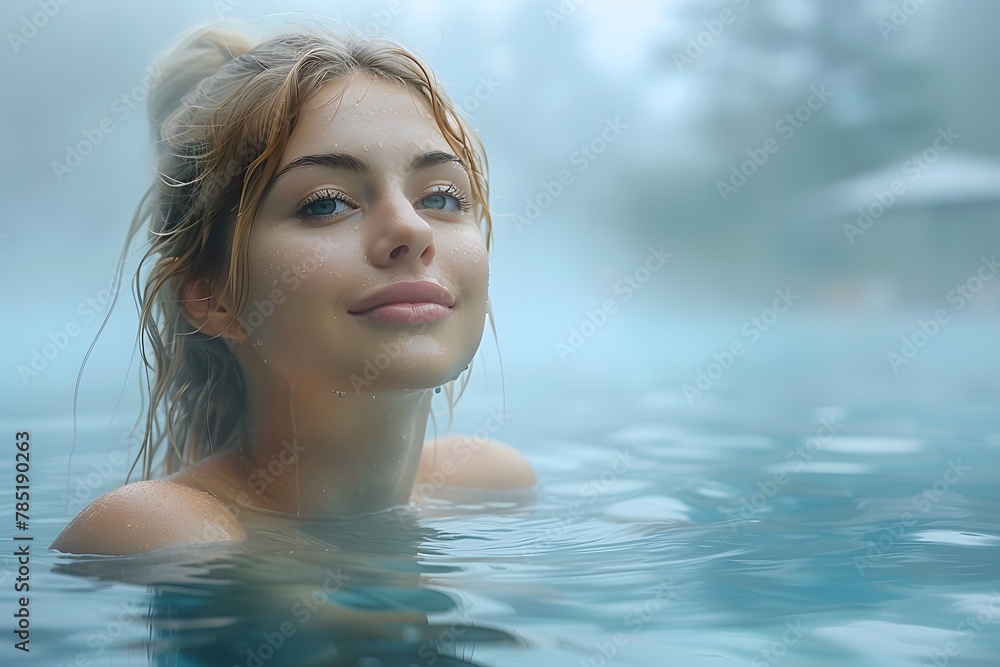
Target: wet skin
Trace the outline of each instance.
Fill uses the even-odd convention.
[[[234,498],[250,498],[244,505],[287,516],[330,517],[354,515],[409,503],[419,482],[470,488],[530,488],[536,479],[515,449],[498,441],[454,434],[423,444],[433,389],[457,377],[469,364],[481,341],[487,309],[488,269],[486,246],[473,210],[470,180],[422,99],[402,85],[356,76],[327,83],[307,104],[283,154],[277,178],[271,183],[253,224],[249,242],[247,304],[256,309],[239,313],[230,298],[216,298],[206,281],[192,282],[185,290],[184,315],[206,334],[226,338],[247,377],[249,438],[239,449],[213,455],[166,480],[135,483],[108,493],[81,512],[52,545],[63,552],[135,553],[180,543],[245,538],[245,528],[230,510]],[[397,281],[429,282],[449,294],[450,307],[430,307],[436,317],[399,321],[399,312],[428,313],[420,307],[383,308],[391,315],[380,318],[357,310],[371,295]],[[260,471],[281,470],[263,484]],[[116,528],[125,516],[132,532]]]

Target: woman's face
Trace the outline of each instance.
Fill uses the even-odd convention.
[[[282,157],[278,173],[261,204],[250,235],[248,263],[249,293],[239,321],[250,342],[241,346],[244,363],[264,364],[290,381],[341,391],[365,393],[433,387],[454,379],[468,365],[480,343],[485,323],[488,282],[487,251],[473,211],[470,180],[438,128],[424,99],[401,84],[373,81],[363,74],[327,83],[305,106]],[[379,300],[378,291],[400,281],[420,282],[415,292],[399,292]],[[395,302],[366,310],[373,302]]]

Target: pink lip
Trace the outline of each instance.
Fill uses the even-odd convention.
[[[387,323],[417,323],[437,320],[449,315],[455,299],[451,292],[438,284],[427,281],[400,281],[389,285],[364,298],[348,311],[352,315],[361,316]]]
[[[416,324],[435,321],[446,317],[452,313],[450,308],[438,303],[421,302],[423,303],[395,303],[383,305],[360,313],[351,313],[356,316],[373,320],[378,322],[392,324]]]

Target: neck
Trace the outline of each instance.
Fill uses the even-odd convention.
[[[280,382],[258,384],[250,393],[247,412],[249,441],[243,444],[240,467],[246,480],[264,506],[282,514],[314,518],[333,518],[377,511],[408,502],[416,479],[433,392],[429,389],[383,392],[374,401],[372,393],[345,392],[341,395],[328,389]]]

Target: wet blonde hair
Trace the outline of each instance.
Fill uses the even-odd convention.
[[[246,302],[247,250],[252,223],[303,106],[325,84],[340,77],[363,73],[375,80],[399,82],[427,100],[439,129],[469,175],[477,220],[484,224],[487,251],[493,231],[488,204],[488,169],[485,148],[427,65],[400,45],[386,38],[312,33],[282,34],[253,46],[248,37],[235,29],[214,27],[197,31],[174,49],[159,66],[157,82],[150,93],[149,108],[157,154],[155,182],[143,196],[130,226],[126,250],[145,223],[148,227],[148,249],[140,261],[133,287],[140,311],[141,354],[147,370],[148,403],[145,407],[145,434],[135,464],[141,460],[143,479],[171,473],[213,452],[235,446],[246,434],[245,414],[246,388],[242,370],[225,339],[202,333],[182,316],[182,288],[203,278],[222,288],[219,299],[233,293],[238,318]],[[453,383],[448,384],[449,413],[455,399]],[[144,281],[140,275],[147,262],[153,263]]]

